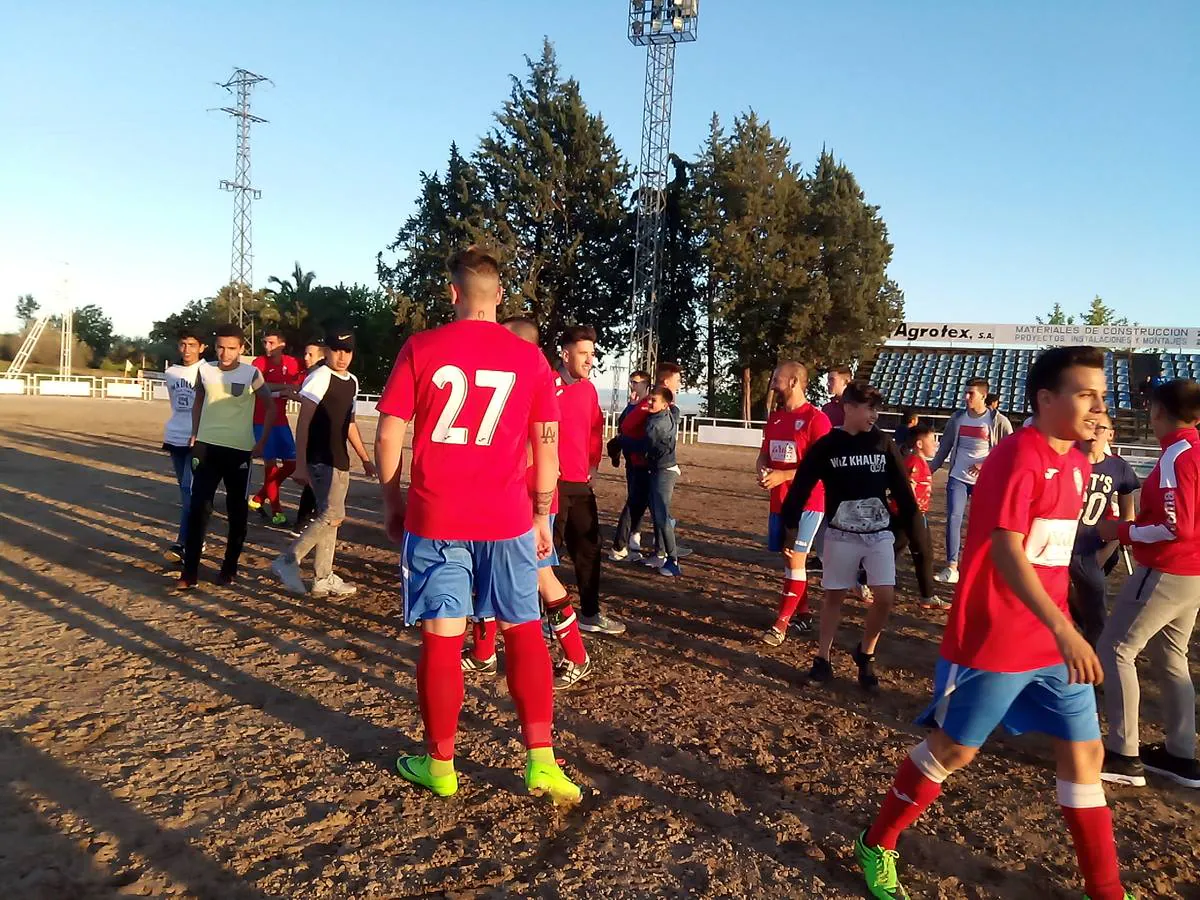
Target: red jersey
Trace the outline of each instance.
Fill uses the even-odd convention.
[[[932,492],[932,475],[929,464],[919,453],[914,452],[906,456],[904,462],[908,476],[919,510],[924,513],[928,513],[930,507]]]
[[[269,384],[281,384],[291,386],[298,386],[303,383],[306,372],[300,362],[292,356],[282,355],[278,363],[273,362],[268,356],[259,356],[253,360],[252,365],[262,373],[265,382]],[[287,400],[273,392],[275,407],[275,425],[287,425],[286,412]],[[262,400],[256,400],[253,424],[260,425],[265,423],[266,405]]]
[[[405,528],[409,533],[429,539],[494,541],[512,539],[531,531],[533,512],[526,483],[527,455],[533,423],[559,421],[552,372],[540,349],[492,321],[462,320],[411,336],[400,352],[376,409],[381,413],[411,421],[413,453]]]
[[[1166,437],[1162,442],[1163,454],[1142,485],[1139,512],[1134,523],[1123,523],[1119,528],[1120,543],[1132,545],[1134,559],[1139,565],[1175,575],[1200,575],[1200,531],[1197,527],[1197,510],[1200,505],[1200,436],[1195,428],[1184,428]]]
[[[561,480],[576,483],[590,482],[592,468],[598,467],[603,457],[604,416],[600,409],[597,390],[591,380],[571,380],[569,375],[561,371],[554,380],[560,416],[559,448]]]
[[[642,401],[625,415],[620,424],[619,429],[622,436],[637,441],[644,441],[646,437],[646,421],[649,415],[650,402],[648,398]],[[645,452],[631,451],[628,455],[628,465],[637,468],[646,468],[648,464]]]
[[[998,443],[985,461],[974,490],[958,586],[941,647],[941,656],[951,663],[994,672],[1023,672],[1064,662],[1050,630],[1025,606],[995,568],[990,556],[994,530],[1005,530],[1023,535],[1025,552],[1048,595],[1068,615],[1069,564],[1091,466],[1086,457],[1074,447],[1061,456],[1052,449],[1046,437],[1037,428],[1025,428]]]
[[[795,470],[811,445],[831,430],[831,425],[827,415],[808,403],[795,410],[779,410],[771,414],[764,429],[762,453],[770,462],[770,469]],[[818,481],[809,496],[804,508],[808,511],[824,512],[825,504],[824,485]],[[783,483],[770,491],[770,512],[780,514],[791,483]]]

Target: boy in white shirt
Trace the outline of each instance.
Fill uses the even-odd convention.
[[[186,329],[179,334],[178,349],[182,362],[171,366],[164,372],[171,412],[165,426],[162,448],[170,454],[180,491],[181,512],[177,537],[167,550],[168,559],[182,561],[186,539],[192,487],[191,450],[192,419],[197,373],[206,345],[194,330]]]

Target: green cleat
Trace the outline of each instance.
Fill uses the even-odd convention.
[[[1137,900],[1136,896],[1130,891],[1126,891],[1124,894],[1124,900]],[[1089,900],[1088,896],[1084,894],[1084,900]]]
[[[457,774],[453,770],[447,775],[433,775],[430,770],[432,761],[430,755],[420,756],[402,756],[397,759],[396,766],[398,773],[409,782],[425,787],[438,796],[447,797],[456,793],[458,788]]]
[[[288,524],[288,520],[285,514],[281,512],[275,512],[270,520],[271,525],[278,527],[283,527]]]
[[[527,788],[533,796],[549,796],[555,806],[577,804],[582,798],[581,789],[568,779],[556,763],[539,763],[531,759],[527,761],[525,780]]]
[[[909,900],[909,895],[899,881],[896,870],[896,864],[900,855],[894,850],[889,850],[882,847],[870,847],[864,844],[865,831],[855,840],[855,853],[864,875],[869,894],[880,900]]]

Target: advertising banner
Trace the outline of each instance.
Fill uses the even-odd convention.
[[[1200,350],[1200,327],[1136,326],[1040,325],[989,324],[948,322],[902,322],[886,343],[890,346],[941,344],[988,347],[999,346],[1016,346],[1039,347],[1073,345],[1085,345],[1123,350],[1166,349]]]

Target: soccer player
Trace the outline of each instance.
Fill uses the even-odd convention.
[[[506,677],[521,723],[527,753],[525,783],[531,793],[550,796],[556,803],[578,802],[582,793],[558,767],[552,746],[553,678],[550,656],[541,631],[536,562],[553,551],[549,513],[558,478],[558,426],[553,374],[540,350],[496,323],[496,311],[503,295],[497,261],[475,246],[450,258],[451,294],[457,321],[410,337],[401,350],[380,401],[376,446],[387,534],[402,545],[403,601],[405,624],[422,624],[422,648],[417,670],[417,687],[428,753],[398,758],[396,767],[403,778],[445,797],[458,791],[453,752],[464,690],[461,656],[468,617],[496,617],[506,645]],[[400,486],[405,439],[411,422],[413,458],[407,502]],[[536,506],[532,509],[526,484],[526,451],[531,442],[534,448]]]
[[[256,441],[253,421],[255,400],[269,400],[271,395],[258,368],[239,362],[245,339],[240,327],[231,323],[218,327],[215,337],[217,364],[203,362],[198,365],[192,416],[191,444],[192,494],[182,571],[176,589],[185,590],[195,587],[213,498],[219,485],[224,483],[227,505],[228,541],[218,583],[229,584],[235,580],[246,533],[248,507],[246,502],[251,459],[261,454],[267,433],[275,415],[274,405],[268,405],[262,431]]]
[[[1200,606],[1200,439],[1200,386],[1194,381],[1182,379],[1159,383],[1151,394],[1149,414],[1151,426],[1164,452],[1142,487],[1140,511],[1134,523],[1107,521],[1097,526],[1101,539],[1119,538],[1121,543],[1132,546],[1137,569],[1121,590],[1099,642],[1100,657],[1107,680],[1105,700],[1109,730],[1103,771],[1105,780],[1141,786],[1145,783],[1143,768],[1189,788],[1200,788],[1200,765],[1196,760],[1196,695],[1189,668],[1188,650]],[[1151,640],[1156,643],[1166,743],[1139,745],[1139,683],[1135,661]]]
[[[948,462],[949,468],[946,491],[947,517],[946,532],[947,566],[934,577],[938,582],[955,585],[959,578],[958,564],[964,516],[979,472],[993,446],[1012,432],[1012,425],[1006,417],[987,408],[988,381],[978,378],[969,381],[965,395],[966,408],[953,414],[944,428],[938,451],[931,464],[931,472],[937,472],[942,465]]]
[[[538,561],[538,592],[546,611],[551,630],[558,641],[564,658],[556,670],[554,685],[556,690],[564,690],[575,686],[591,674],[592,664],[583,642],[577,617],[571,605],[568,591],[555,574],[554,568],[560,562],[557,553],[553,548],[551,553]],[[496,674],[497,669],[496,642],[496,619],[489,617],[474,622],[472,647],[463,653],[463,671],[470,673]],[[519,337],[536,345],[540,342],[537,325],[530,318],[516,317],[501,323]],[[536,474],[531,445],[528,456],[527,483],[531,501],[536,501]],[[559,510],[559,493],[556,489],[550,512],[550,520],[553,533]]]
[[[1027,380],[1028,399],[1035,412],[1035,423],[1000,443],[984,465],[976,490],[963,559],[963,571],[943,639],[931,705],[918,722],[935,728],[904,760],[873,824],[856,839],[855,851],[871,895],[878,898],[908,898],[896,872],[898,838],[936,799],[946,778],[969,763],[992,731],[1002,723],[1010,732],[1039,731],[1053,737],[1057,767],[1057,798],[1072,837],[1090,900],[1122,900],[1126,895],[1120,882],[1111,818],[1100,779],[1102,748],[1093,686],[1103,677],[1095,653],[1067,614],[1068,564],[1090,466],[1074,442],[1091,439],[1104,409],[1104,351],[1087,347],[1057,347],[1044,352],[1031,366]]]
[[[826,416],[832,427],[839,427],[843,424],[844,416],[842,401],[844,391],[853,379],[853,373],[849,366],[841,365],[833,368],[828,372],[826,386],[831,399],[822,407],[822,411]]]
[[[612,634],[618,623],[600,612],[600,592],[601,540],[597,504],[592,482],[603,456],[604,416],[600,409],[597,391],[589,377],[595,360],[595,331],[591,326],[578,325],[567,328],[560,340],[560,362],[556,375],[555,386],[559,409],[559,463],[561,472],[558,483],[560,510],[555,523],[556,546],[565,547],[574,566],[580,598],[579,628],[587,631]]]
[[[176,541],[169,546],[166,556],[175,561],[182,561],[186,540],[192,487],[191,450],[192,420],[197,372],[206,346],[195,331],[185,329],[179,336],[177,344],[182,362],[171,366],[164,373],[172,413],[165,426],[162,448],[170,454],[180,491],[181,511]]]
[[[802,364],[792,361],[780,363],[772,375],[771,388],[779,399],[782,406],[768,417],[756,466],[759,486],[769,492],[770,509],[767,533],[768,551],[783,554],[785,577],[776,620],[763,638],[764,643],[776,647],[784,642],[789,624],[795,615],[797,631],[811,633],[813,625],[807,602],[807,557],[824,516],[825,504],[824,486],[818,482],[813,488],[800,515],[798,528],[790,533],[783,526],[782,507],[798,465],[812,445],[832,429],[828,417],[807,401],[808,371]]]
[[[248,502],[249,507],[259,511],[274,526],[281,527],[287,524],[287,519],[282,510],[279,492],[282,485],[296,468],[296,446],[286,413],[286,405],[303,376],[300,362],[293,357],[285,354],[286,341],[281,331],[276,328],[267,328],[263,338],[264,355],[254,358],[253,364],[262,374],[272,398],[275,409],[271,430],[265,428],[266,401],[256,404],[254,419],[255,438],[263,440],[264,478],[262,487]]]
[[[299,461],[293,477],[300,484],[312,487],[316,502],[316,515],[289,549],[274,560],[271,570],[290,591],[302,594],[307,593],[298,567],[310,550],[315,550],[312,596],[352,596],[357,590],[332,571],[338,529],[345,517],[345,502],[350,482],[348,446],[355,451],[368,478],[377,474],[363,443],[355,419],[358,381],[349,371],[355,348],[354,332],[348,328],[334,328],[326,339],[326,365],[315,367],[305,380],[299,394],[301,408],[297,429],[297,453]]]
[[[883,398],[879,391],[865,381],[854,381],[841,394],[844,422],[813,443],[800,460],[780,512],[784,531],[797,533],[810,497],[820,482],[825,487],[825,504],[830,513],[826,530],[822,584],[824,594],[817,652],[809,676],[819,683],[833,679],[831,655],[846,594],[857,586],[859,569],[864,569],[875,600],[865,618],[861,641],[853,653],[861,688],[876,691],[880,682],[874,671],[875,650],[894,601],[895,569],[893,518],[889,510],[889,495],[898,504],[900,525],[911,533],[917,508],[898,449],[890,437],[874,426]]]
[[[1099,417],[1094,439],[1080,442],[1079,448],[1088,458],[1091,468],[1091,476],[1085,488],[1083,511],[1075,540],[1069,569],[1070,579],[1069,607],[1072,617],[1094,649],[1107,619],[1106,565],[1117,549],[1117,541],[1103,541],[1096,528],[1103,519],[1134,520],[1134,493],[1141,487],[1138,477],[1126,460],[1110,452],[1109,446],[1115,434],[1110,417],[1106,414]]]
[[[932,476],[928,462],[936,452],[936,436],[929,425],[915,424],[909,429],[907,445],[903,447],[905,467],[917,506],[918,512],[911,537],[902,529],[895,531],[897,563],[905,548],[909,550],[917,578],[921,608],[945,611],[951,604],[935,595],[933,572],[932,541],[927,519],[932,497]],[[898,507],[892,506],[892,512],[898,512]]]
[[[312,518],[316,513],[316,501],[311,484],[305,484],[303,487],[291,536],[298,538]],[[302,360],[306,368],[305,379],[317,368],[325,364],[325,346],[322,339],[314,339],[305,344]],[[299,402],[300,398],[298,391],[294,391],[288,398]]]

